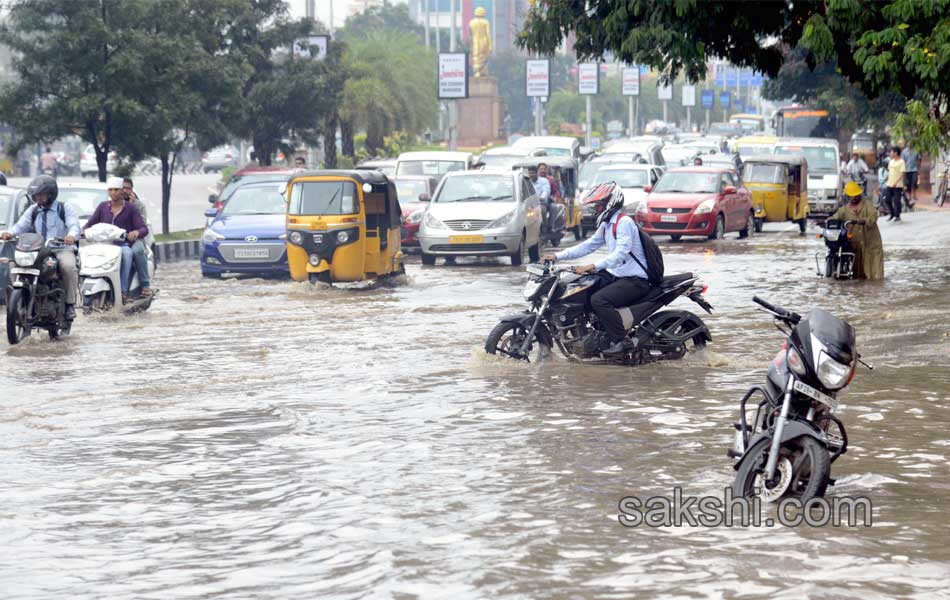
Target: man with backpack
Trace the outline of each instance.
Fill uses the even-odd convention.
[[[635,347],[635,342],[628,337],[618,309],[632,305],[648,294],[652,285],[659,285],[663,277],[662,257],[656,245],[649,236],[643,236],[632,217],[622,212],[624,198],[620,188],[613,182],[596,186],[586,196],[584,204],[594,206],[596,216],[596,232],[582,243],[557,253],[545,255],[544,259],[553,261],[577,258],[590,254],[606,244],[609,254],[597,263],[580,266],[574,270],[578,273],[598,272],[601,280],[601,289],[591,296],[592,308],[607,330],[609,345],[603,350],[603,354],[618,354]]]

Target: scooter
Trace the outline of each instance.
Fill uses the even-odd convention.
[[[110,313],[114,315],[129,314],[148,310],[155,297],[155,289],[150,297],[141,296],[139,278],[134,268],[129,293],[134,299],[130,304],[122,304],[120,271],[121,261],[121,248],[113,243],[125,240],[126,230],[107,223],[101,223],[88,228],[84,235],[86,243],[80,246],[80,256],[82,267],[80,271],[80,291],[83,301],[82,307],[84,314],[101,313]],[[154,273],[154,261],[151,248],[147,245],[145,249],[150,279]]]

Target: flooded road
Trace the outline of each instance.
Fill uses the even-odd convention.
[[[194,262],[163,265],[158,272],[159,299],[146,315],[118,321],[80,318],[69,341],[52,345],[37,336],[15,349],[0,343],[0,582],[3,598],[461,598],[800,597],[933,598],[945,593],[950,571],[950,528],[945,517],[950,447],[950,214],[912,213],[898,226],[883,225],[887,279],[884,283],[828,282],[815,276],[814,256],[824,245],[781,226],[747,241],[662,244],[668,272],[700,272],[717,312],[706,319],[714,338],[710,349],[685,360],[632,369],[572,364],[558,358],[542,365],[513,364],[481,352],[484,337],[503,313],[522,309],[523,270],[495,261],[429,269],[410,262],[407,285],[367,290],[327,290],[285,281],[203,281]],[[850,450],[833,466],[831,495],[868,496],[874,504],[874,524],[867,528],[624,528],[616,521],[621,497],[671,496],[676,485],[687,495],[720,495],[735,474],[727,457],[738,400],[747,387],[760,382],[783,337],[751,303],[753,293],[800,312],[820,305],[851,321],[873,373],[861,370],[843,397],[840,415],[848,428]],[[682,299],[674,307],[699,310]]]

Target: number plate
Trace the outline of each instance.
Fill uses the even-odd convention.
[[[37,276],[41,273],[39,269],[27,268],[21,268],[15,267],[10,269],[10,274],[20,274]]]
[[[316,244],[322,244],[323,240],[323,234],[313,234],[313,243]]]
[[[449,240],[451,244],[470,244],[483,243],[484,239],[482,235],[462,235],[458,236],[450,236]]]
[[[678,218],[674,215],[661,215],[660,219],[662,223],[663,222],[677,222]]]
[[[269,250],[266,248],[236,248],[234,251],[234,257],[238,259],[247,259],[260,258],[264,259],[269,258]]]
[[[838,403],[837,399],[832,397],[817,390],[812,387],[805,384],[800,381],[796,380],[793,385],[793,389],[827,406],[832,412],[836,411]]]

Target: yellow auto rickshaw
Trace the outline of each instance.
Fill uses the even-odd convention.
[[[861,157],[872,172],[877,166],[877,158],[875,137],[873,133],[865,131],[866,132],[857,132],[853,134],[851,138],[848,156],[843,159],[847,162],[854,153]]]
[[[773,222],[792,221],[797,223],[801,232],[805,232],[809,210],[807,190],[807,162],[803,155],[755,155],[745,159],[743,163],[742,179],[745,186],[752,194],[754,213],[754,230],[760,232],[765,221]]]
[[[741,159],[744,160],[748,157],[767,154],[771,153],[773,149],[780,139],[772,135],[759,134],[742,136],[731,142],[731,149],[733,153],[738,153]]]
[[[570,157],[563,156],[540,156],[528,158],[517,163],[513,168],[519,170],[538,166],[543,163],[548,166],[548,175],[557,182],[561,195],[558,201],[564,208],[564,231],[571,231],[575,239],[579,241],[585,237],[582,221],[582,211],[580,200],[577,196],[578,168],[577,161]]]
[[[401,249],[401,212],[394,184],[379,171],[313,171],[294,174],[287,182],[287,254],[291,277],[296,281],[351,282],[382,278],[404,273],[403,256]]]

